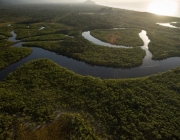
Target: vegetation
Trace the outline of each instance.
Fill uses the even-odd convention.
[[[7,37],[11,37],[12,36],[10,32],[14,29],[12,28],[14,27],[8,26],[7,27],[8,23],[1,23],[0,26],[0,70],[15,62],[16,62],[25,57],[29,55],[30,53],[31,55],[32,50],[29,48],[17,48],[11,47],[14,43],[10,41],[7,40]]]
[[[10,46],[13,45],[13,42],[11,42],[6,39],[3,39],[3,37],[0,41],[0,52],[2,52],[2,50],[6,49]]]
[[[0,83],[0,139],[5,140],[18,139],[16,140],[47,139],[82,140],[86,139],[95,140],[144,139],[150,140],[155,139],[169,140],[170,139],[180,139],[180,114],[179,110],[180,106],[180,67],[167,72],[147,77],[134,79],[104,80],[88,76],[81,76],[61,67],[48,59],[41,59],[29,62],[19,68]],[[14,30],[18,35],[18,39],[22,39],[26,41],[42,41],[23,44],[26,46],[36,46],[95,65],[101,65],[109,67],[119,67],[128,68],[141,65],[143,59],[145,55],[145,51],[138,47],[127,49],[112,48],[100,46],[93,44],[81,37],[81,32],[85,30],[95,30],[94,32],[112,34],[109,29],[116,28],[130,28],[133,35],[133,42],[135,32],[146,30],[151,41],[149,47],[153,55],[153,59],[163,59],[174,56],[180,56],[179,43],[179,38],[180,34],[179,30],[159,26],[155,22],[170,22],[175,21],[180,22],[180,19],[171,17],[157,16],[149,13],[137,12],[99,6],[95,6],[61,5],[31,5],[7,7],[0,6],[0,34],[6,37],[0,37],[0,70],[10,64],[15,62],[30,54],[32,50],[28,48],[22,48],[8,47],[13,44],[6,39],[11,36],[10,31]],[[60,38],[64,38],[64,41],[53,41]],[[137,41],[132,44],[136,46],[141,42]],[[74,38],[64,37],[64,35],[74,36]],[[42,26],[46,28],[42,30],[39,30]],[[121,35],[128,33],[122,31]],[[10,22],[13,26],[7,26]],[[47,40],[52,42],[41,42]],[[108,40],[108,36],[104,39]]]
[[[171,37],[175,35],[175,38],[179,37],[180,34],[177,30],[159,26],[155,23],[160,22],[171,22],[176,21],[178,25],[180,19],[173,17],[159,16],[144,12],[138,12],[100,6],[69,5],[65,5],[30,5],[7,7],[0,7],[0,17],[1,25],[7,28],[12,29],[12,27],[7,27],[7,23],[11,23],[15,29],[15,32],[18,34],[17,39],[22,39],[31,37],[48,35],[53,34],[58,34],[75,35],[80,36],[82,31],[87,30],[102,29],[123,28],[139,30],[146,30],[150,36],[151,42],[149,48],[153,55],[153,59],[161,60],[169,57],[180,56],[179,54],[178,41],[173,39],[173,42],[171,39],[172,44],[167,42],[167,38],[166,34],[170,35]],[[153,37],[153,31],[161,31],[154,35],[158,35]],[[43,30],[37,30],[43,26],[46,28]],[[141,44],[138,40],[132,44]],[[7,32],[9,35],[9,31],[6,30],[1,33]],[[124,40],[126,43],[131,45],[130,41],[128,42]],[[72,27],[68,27],[73,25],[73,32]],[[161,39],[157,39],[160,37],[161,35]]]
[[[81,28],[83,30],[105,29],[120,28],[134,28],[142,30],[142,29],[147,31],[148,35],[153,34],[151,33],[160,31],[158,35],[157,36],[151,35],[150,39],[151,41],[149,48],[153,55],[153,59],[161,60],[170,57],[175,57],[180,56],[178,47],[179,45],[177,40],[173,39],[174,40],[172,44],[167,41],[167,34],[171,36],[172,37],[178,38],[180,35],[179,30],[161,26],[156,24],[158,22],[171,22],[175,21],[179,22],[180,20],[179,18],[160,16],[155,15],[148,13],[143,13],[131,11],[112,8],[107,12],[105,11],[108,11],[103,8],[102,8],[94,14],[88,15],[74,13],[67,16],[62,20],[59,21],[59,22]],[[104,37],[99,37],[102,35],[96,36],[102,40],[107,41],[108,39]],[[157,38],[161,37],[161,39],[160,40]],[[106,12],[104,15],[104,11]],[[163,53],[162,55],[162,51],[163,49]],[[166,42],[165,44],[163,43]]]
[[[134,29],[112,29],[110,30],[95,30],[91,31],[91,35],[105,42],[107,42],[113,44],[126,46],[133,47],[142,46],[144,45],[142,40],[139,36],[139,34],[141,31],[142,30]]]
[[[0,34],[0,40],[6,39],[5,38],[5,36],[1,36]]]
[[[176,23],[171,23],[171,25],[178,27],[180,27],[180,22]]]
[[[69,31],[70,27],[65,27],[64,25],[60,24],[44,24],[46,23],[42,24],[43,23],[39,24],[32,24],[26,27],[27,28],[23,28],[20,26],[24,26],[22,24],[16,25],[15,23],[15,29],[16,27],[15,31],[17,34],[17,39],[22,39],[35,36],[39,36],[53,34],[57,34],[62,33],[60,34],[67,32],[69,34],[71,34],[67,31]],[[40,30],[38,30],[42,27],[46,27],[44,29]]]
[[[34,47],[34,46],[49,50],[55,52],[59,53],[59,54],[74,58],[75,59],[83,61],[89,63],[87,64],[96,65],[110,67],[114,67],[129,68],[138,66],[142,64],[142,61],[145,55],[145,51],[143,50],[139,47],[127,49],[117,48],[113,48],[96,45],[88,41],[81,37],[79,37],[72,39],[70,38],[65,40],[61,42],[34,42],[23,44],[23,46]]]
[[[8,23],[1,23],[0,26],[0,34],[3,36],[0,36],[0,70],[15,62],[16,62],[29,55],[30,53],[31,55],[32,50],[29,48],[17,48],[11,47],[14,43],[10,41],[7,40],[7,37],[11,37],[12,36],[10,32],[14,29],[13,28],[12,26],[8,26],[7,27]]]
[[[43,139],[44,137],[57,139],[62,136],[65,139],[113,139],[115,140],[124,139],[180,139],[179,128],[180,113],[177,111],[180,106],[179,81],[180,72],[179,68],[160,74],[142,78],[113,80],[102,80],[98,78],[80,76],[66,69],[59,66],[50,60],[44,59],[40,59],[28,63],[21,67],[16,71],[8,76],[4,81],[0,83],[0,91],[1,106],[0,110],[1,114],[1,139],[14,139],[15,136],[21,139]],[[38,129],[38,125],[42,125],[47,123],[48,124]],[[57,117],[60,119],[53,119]]]
[[[10,47],[10,48],[3,50],[5,51],[0,52],[0,69],[2,69],[11,64],[18,61],[27,56],[30,54],[31,54],[32,50],[29,48],[18,48]]]
[[[49,34],[51,35],[46,35],[31,37],[27,38],[22,41],[28,42],[33,41],[51,41],[60,40],[58,41],[63,40],[67,38],[69,37],[67,37],[63,34]]]
[[[0,35],[7,36],[7,37],[11,37],[12,36],[10,32],[14,29],[10,26],[6,26],[9,24],[7,23],[0,23]]]
[[[166,32],[168,33],[164,34],[164,31],[160,30],[148,30],[147,34],[151,41],[149,45],[149,49],[152,53],[153,55],[153,59],[158,60],[165,59],[169,57],[180,56],[180,49],[179,38],[180,40],[179,32],[177,32],[177,29],[171,29],[171,32]]]
[[[109,20],[109,17],[105,16],[102,16],[98,14],[85,14],[73,13],[69,15],[64,18],[59,20],[58,22],[66,24],[72,26],[82,28],[80,29],[85,30],[102,29],[108,29],[113,27],[113,22],[112,24]]]
[[[31,133],[27,128],[26,130],[27,126],[23,124],[19,124],[19,126],[17,130],[17,138],[21,140],[21,139],[32,140],[32,139],[35,140],[44,139],[44,138],[48,140],[60,140],[58,139],[65,140],[69,139],[72,140],[82,140],[89,139],[100,140],[100,137],[96,134],[95,129],[90,123],[88,119],[89,119],[89,116],[85,116],[87,117],[83,119],[82,114],[78,113],[61,113],[55,122],[52,123],[35,131],[31,131]]]

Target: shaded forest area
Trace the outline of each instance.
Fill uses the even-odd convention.
[[[126,28],[122,29],[121,28],[117,29],[103,30],[95,30],[91,31],[91,35],[105,42],[106,42],[117,45],[122,45],[126,46],[131,47],[143,46],[144,45],[142,40],[139,36],[139,34],[141,31],[142,30],[132,29],[124,29]]]
[[[180,139],[179,121],[180,114],[179,110],[180,104],[180,97],[179,93],[180,89],[179,82],[180,70],[179,68],[160,74],[142,78],[130,79],[108,80],[102,80],[98,78],[94,78],[89,76],[85,77],[74,73],[66,69],[59,66],[53,62],[47,59],[41,59],[27,63],[16,71],[8,76],[4,81],[0,83],[0,88],[1,106],[0,110],[1,126],[1,131],[0,135],[1,139],[5,139],[17,137],[19,139],[42,139],[46,136],[51,140],[51,136],[64,139],[113,139],[117,140],[122,139],[175,139]]]
[[[0,36],[0,70],[14,63],[31,54],[32,52],[33,51],[29,48],[18,48],[12,47],[14,43],[8,40],[8,37],[11,37],[10,31],[12,30],[12,27],[8,27],[7,24],[2,24],[4,23],[0,24],[0,34],[3,36]]]
[[[86,139],[93,140],[107,139],[111,140],[140,139],[148,139],[146,140],[159,139],[165,140],[174,139],[180,139],[180,78],[180,68],[175,69],[164,73],[142,78],[112,80],[114,79],[103,80],[89,76],[82,76],[66,69],[47,59],[41,59],[26,63],[8,76],[4,81],[0,82],[0,139],[5,140],[17,139],[18,140],[36,140],[45,139],[82,140]],[[138,47],[127,50],[127,49],[108,48],[92,44],[81,36],[82,31],[100,29],[125,28],[133,28],[139,30],[146,30],[151,41],[149,48],[153,55],[153,58],[159,60],[174,56],[180,56],[179,43],[180,30],[160,26],[155,22],[170,22],[175,21],[180,22],[180,18],[158,16],[151,14],[97,6],[61,5],[23,5],[19,6],[8,6],[4,7],[0,6],[0,35],[0,54],[0,70],[8,65],[17,61],[30,54],[32,50],[28,48],[14,48],[12,43],[6,39],[11,36],[10,31],[14,30],[18,34],[17,38],[27,42],[34,41],[23,45],[28,46],[35,46],[56,52],[60,54],[93,64],[107,66],[110,64],[115,67],[120,63],[120,67],[131,67],[135,65],[140,65],[146,53]],[[38,31],[43,25],[45,30]],[[6,26],[11,23],[13,26]],[[43,41],[49,41],[48,43]]]
[[[127,48],[115,48],[107,47],[96,45],[88,41],[82,37],[78,37],[74,38],[69,37],[62,41],[58,42],[59,41],[51,42],[41,42],[43,41],[37,42],[26,43],[22,45],[28,47],[34,47],[34,46],[42,48],[51,51],[55,52],[61,55],[64,55],[77,60],[83,61],[89,64],[94,65],[109,67],[122,68],[130,68],[134,67],[139,66],[142,64],[144,56],[145,56],[145,51],[138,47],[126,49]]]

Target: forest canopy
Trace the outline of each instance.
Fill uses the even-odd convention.
[[[45,136],[50,137],[58,136],[55,139],[68,136],[68,139],[82,139],[90,137],[92,139],[104,139],[104,138],[117,140],[122,139],[180,139],[179,120],[180,115],[179,111],[180,103],[180,97],[179,93],[180,89],[179,82],[180,70],[179,68],[160,74],[142,78],[130,79],[108,80],[102,80],[98,78],[94,78],[89,76],[84,76],[78,75],[73,72],[61,67],[52,61],[45,59],[40,59],[28,63],[19,68],[8,76],[4,81],[0,83],[0,92],[1,106],[0,110],[1,124],[0,123],[1,128],[0,139],[13,139],[15,135],[18,139],[32,139],[36,138],[41,139]],[[58,120],[54,118],[59,118]]]
[[[60,139],[67,140],[82,140],[86,139],[91,140],[119,140],[138,139],[149,140],[160,139],[164,140],[175,139],[180,139],[180,74],[180,67],[163,73],[141,78],[125,79],[108,79],[104,80],[89,76],[82,76],[62,67],[48,59],[40,59],[26,63],[10,74],[0,83],[0,139],[5,140],[37,140],[41,139],[54,140]],[[44,49],[94,65],[113,67],[129,68],[139,66],[142,64],[145,53],[140,47],[142,40],[133,43],[136,34],[145,29],[150,40],[149,49],[153,55],[153,59],[159,60],[171,57],[180,56],[179,41],[180,31],[155,24],[158,22],[169,22],[176,21],[179,27],[180,19],[174,17],[158,16],[144,12],[138,12],[100,6],[68,5],[28,5],[0,6],[0,70],[32,53],[32,48],[11,47],[15,44],[7,39],[12,36],[10,32],[13,30],[17,33],[17,39],[26,42],[23,46],[32,47],[40,47]],[[85,39],[81,35],[83,31],[92,31],[93,34],[102,40],[108,40],[110,36],[103,36],[106,34],[115,34],[112,28],[122,28],[131,29],[133,36],[129,38],[132,42],[128,42],[125,37],[128,33],[121,30],[121,34],[125,39],[123,43],[118,40],[116,43],[133,46],[133,48],[126,49],[118,48],[110,48],[93,44]],[[38,30],[42,27],[46,27],[42,30]]]

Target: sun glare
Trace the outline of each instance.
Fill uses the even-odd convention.
[[[170,16],[174,14],[174,12],[175,14],[178,7],[178,5],[176,1],[174,0],[153,0],[155,1],[151,2],[148,8],[148,12],[154,13],[160,15],[166,15]]]

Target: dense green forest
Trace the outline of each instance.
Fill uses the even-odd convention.
[[[0,35],[6,36],[7,37],[11,37],[12,36],[10,32],[14,29],[13,28],[9,26],[8,25],[7,27],[8,23],[0,23]]]
[[[59,54],[74,58],[75,59],[80,60],[92,65],[96,65],[110,67],[114,67],[129,68],[139,66],[141,65],[143,61],[142,61],[145,55],[145,51],[138,47],[128,49],[122,48],[113,48],[96,45],[92,43],[81,37],[71,38],[70,36],[69,38],[63,41],[57,42],[34,42],[23,44],[23,46],[32,47],[36,46],[45,49],[56,52]]]
[[[171,25],[178,27],[180,27],[180,22],[172,22]]]
[[[12,27],[8,27],[8,26],[4,24],[0,24],[0,34],[3,34],[3,36],[0,36],[0,70],[8,66],[9,65],[14,63],[29,55],[30,53],[31,55],[32,50],[29,48],[18,48],[12,47],[14,43],[10,41],[7,40],[7,38],[11,36],[10,32],[12,29]]]
[[[112,43],[110,44],[122,45],[132,47],[142,46],[144,45],[142,40],[139,36],[139,34],[141,31],[142,30],[132,29],[112,29],[110,30],[95,30],[91,31],[91,35],[105,42]]]
[[[0,41],[0,50],[1,52],[6,49],[10,46],[14,45],[13,44],[12,42],[7,40],[6,37],[2,37]]]
[[[149,50],[151,51],[153,55],[153,59],[159,60],[164,59],[170,57],[176,56],[180,56],[180,46],[179,41],[180,39],[179,32],[175,32],[180,30],[174,29],[170,29],[173,31],[165,33],[161,30],[156,31],[152,30],[147,32],[147,34],[149,37],[151,41],[149,44]]]
[[[67,38],[64,34],[49,34],[51,35],[46,35],[31,37],[27,38],[22,41],[28,42],[37,41],[55,41],[60,40],[58,41],[63,40]]]
[[[19,48],[11,47],[7,49],[6,49],[1,52],[0,53],[0,69],[2,69],[13,63],[14,63],[20,60],[25,57],[27,57],[30,53],[31,55],[32,50],[29,48]]]
[[[154,140],[158,139],[167,140],[171,139],[176,140],[180,139],[180,78],[180,67],[167,72],[154,75],[148,77],[128,79],[102,79],[89,76],[82,76],[75,73],[62,67],[50,60],[46,59],[39,59],[27,63],[8,75],[4,80],[0,82],[0,139],[5,140],[40,140],[44,139],[51,140],[102,140],[127,140],[131,139]],[[144,12],[138,12],[100,6],[70,5],[60,5],[24,5],[4,6],[0,5],[0,36],[0,67],[1,69],[29,55],[33,51],[29,48],[24,48],[12,47],[14,43],[6,40],[13,35],[9,34],[13,29],[17,34],[17,39],[26,42],[23,46],[32,47],[39,47],[94,65],[113,67],[129,68],[141,65],[146,52],[137,46],[142,45],[142,40],[138,37],[138,33],[142,30],[146,30],[150,40],[149,49],[153,55],[153,59],[159,60],[175,56],[180,56],[179,42],[180,32],[176,29],[161,26],[156,24],[158,22],[179,22],[174,26],[179,26],[180,19],[174,17],[158,16]],[[134,47],[127,49],[106,47],[93,44],[82,37],[82,32],[88,30],[97,35],[97,30],[100,34],[98,38],[103,39],[101,34],[113,35],[112,28],[125,28],[129,29],[116,33],[124,39],[122,45]],[[130,31],[132,36],[126,37]],[[104,40],[108,40],[109,36],[105,36]],[[38,30],[42,27],[46,27],[42,30]],[[131,40],[129,43],[126,39]],[[6,25],[11,24],[11,26]]]
[[[0,35],[0,40],[6,39],[4,38],[6,37],[2,35],[1,37]]]
[[[98,78],[94,78],[89,76],[85,77],[74,73],[66,69],[59,66],[50,60],[44,59],[40,59],[28,63],[21,67],[16,71],[8,76],[0,85],[1,109],[0,107],[1,117],[1,139],[15,138],[24,139],[42,139],[46,136],[50,139],[52,138],[56,139],[60,138],[65,139],[111,139],[119,140],[120,139],[173,139],[180,139],[180,130],[179,126],[180,114],[179,110],[180,104],[180,96],[179,92],[180,88],[179,83],[180,70],[179,68],[160,74],[142,78],[130,79],[108,80],[102,80]],[[40,128],[37,126],[42,125]]]
[[[149,48],[153,55],[153,59],[159,60],[164,59],[169,57],[180,56],[178,40],[180,35],[179,30],[171,28],[161,26],[156,24],[158,22],[172,22],[177,21],[176,26],[180,22],[179,18],[172,17],[160,16],[144,12],[138,12],[126,10],[105,7],[96,5],[97,6],[73,5],[27,5],[29,6],[23,5],[25,6],[1,7],[0,10],[0,21],[5,25],[11,23],[14,28],[16,33],[18,34],[17,39],[22,39],[30,37],[53,34],[65,32],[64,33],[68,32],[68,28],[72,29],[73,28],[68,26],[73,26],[74,30],[74,35],[80,35],[81,32],[85,30],[103,29],[122,28],[133,28],[139,30],[146,30],[148,34],[151,41]],[[9,32],[2,32],[0,27],[0,33],[5,34],[10,36]],[[37,30],[43,26],[46,27],[45,30]],[[12,27],[5,27],[11,29],[8,31],[12,30]],[[171,39],[166,39],[171,36]],[[16,23],[16,25],[12,24]]]
[[[30,40],[26,39],[29,41],[33,38],[31,37],[39,37],[39,36],[55,34],[64,33],[64,34],[67,33],[67,35],[78,34],[79,34],[77,29],[73,29],[67,26],[61,24],[45,23],[43,24],[31,24],[27,26],[24,28],[22,28],[23,24],[17,24],[11,25],[16,29],[14,30],[17,34],[17,39],[23,39],[30,38]],[[44,27],[46,28],[42,30],[38,30],[42,27]],[[46,37],[47,38],[42,38],[44,39],[48,38]],[[51,37],[50,35],[49,37]]]
[[[179,30],[171,28],[161,26],[156,24],[158,22],[165,22],[180,21],[180,19],[179,18],[160,16],[154,15],[149,13],[137,12],[132,11],[115,9],[109,8],[112,9],[111,12],[103,15],[101,14],[102,10],[98,11],[91,15],[87,14],[88,15],[76,13],[70,14],[64,18],[59,22],[63,23],[81,28],[84,30],[104,29],[121,28],[134,28],[142,30],[146,30],[152,43],[155,42],[155,44],[151,44],[149,45],[149,49],[153,55],[153,59],[160,60],[164,59],[169,57],[180,56],[179,50],[179,46],[177,38],[179,38],[180,34]],[[169,39],[167,41],[167,35],[171,37],[170,43],[168,43]],[[164,49],[163,54],[162,53],[162,49],[163,51]],[[170,49],[168,48],[172,48],[172,50]]]

